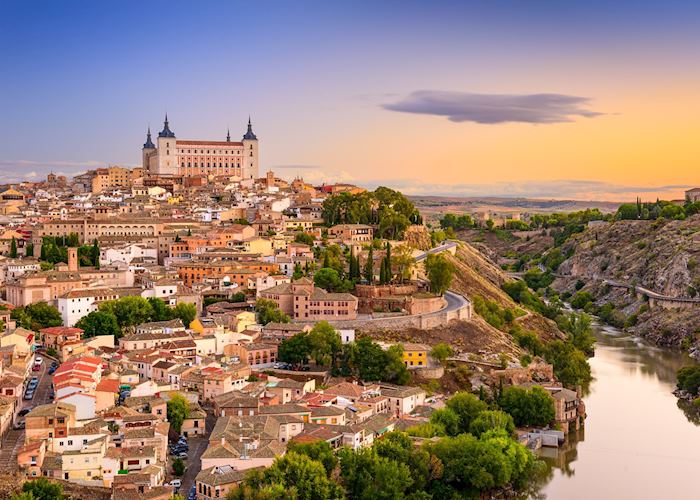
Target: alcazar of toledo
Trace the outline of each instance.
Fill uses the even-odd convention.
[[[259,144],[256,136],[253,132],[250,118],[248,122],[247,129],[240,142],[231,141],[230,133],[227,133],[226,141],[215,141],[185,140],[177,139],[174,132],[170,129],[167,115],[166,114],[163,130],[157,134],[157,145],[152,142],[150,128],[148,129],[147,138],[142,149],[142,158],[144,171],[160,176],[169,176],[228,175],[237,176],[243,179],[258,179],[259,159]]]

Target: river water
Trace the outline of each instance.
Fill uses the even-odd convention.
[[[692,362],[688,357],[678,352],[656,348],[613,328],[596,326],[596,355],[590,359],[594,380],[585,399],[588,417],[583,430],[563,450],[543,449],[543,455],[553,466],[552,477],[539,494],[548,499],[700,499],[700,422],[696,416],[686,416],[672,392],[676,384],[675,375],[677,369]]]

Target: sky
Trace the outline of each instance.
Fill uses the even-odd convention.
[[[700,186],[700,1],[521,1],[297,1],[124,1],[120,2],[3,0],[0,4],[0,182],[40,179],[49,171],[70,175],[108,164],[139,166],[147,126],[159,132],[165,112],[178,138],[223,140],[229,127],[234,138],[243,134],[249,114],[260,143],[262,171],[271,169],[284,178],[299,176],[310,182],[350,182],[369,187],[387,185],[411,194],[595,199],[621,201],[637,198],[679,198],[686,187]]]

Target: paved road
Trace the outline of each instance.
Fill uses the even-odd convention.
[[[17,453],[24,443],[25,430],[20,430],[10,429],[3,438],[0,447],[0,471],[17,470]],[[20,403],[20,409],[31,408],[49,402],[48,396],[51,383],[51,376],[47,374],[51,361],[49,358],[44,358],[40,371],[36,372],[31,371],[28,378],[35,377],[39,377],[39,384],[36,389],[33,399],[28,401],[23,399],[23,394]],[[18,417],[18,422],[24,421],[24,417]]]
[[[192,437],[188,439],[189,448],[186,471],[182,478],[182,486],[179,493],[182,494],[186,499],[190,489],[194,483],[196,476],[201,470],[201,457],[207,447],[210,435],[217,419],[208,411],[208,415],[205,424],[205,435],[202,437]]]

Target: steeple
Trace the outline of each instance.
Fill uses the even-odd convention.
[[[257,140],[257,138],[255,134],[254,134],[252,130],[252,126],[250,116],[249,117],[248,124],[246,133],[243,137],[244,140]]]
[[[143,145],[143,149],[155,149],[155,146],[152,141],[151,136],[150,125],[148,128],[146,141]]]
[[[167,113],[165,115],[164,126],[163,130],[159,133],[159,137],[170,137],[174,138],[175,136],[174,132],[171,131],[169,127],[169,123]]]
[[[231,142],[230,133],[230,131],[227,127],[227,133],[226,142]]]

